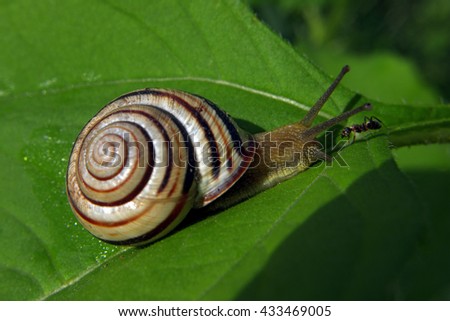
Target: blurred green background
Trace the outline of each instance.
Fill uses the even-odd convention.
[[[407,102],[421,104],[450,102],[450,61],[449,57],[450,47],[450,0],[395,0],[391,1],[375,0],[362,1],[352,0],[248,0],[249,4],[260,18],[301,52],[305,52],[310,59],[330,74],[334,74],[342,64],[349,64],[353,67],[352,76],[345,80],[347,86],[369,97],[386,102],[395,103]]]

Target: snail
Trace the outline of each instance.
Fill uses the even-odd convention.
[[[202,97],[177,90],[163,89],[142,89],[122,95],[105,106],[85,125],[74,144],[69,162],[66,179],[67,193],[70,205],[76,217],[86,229],[96,237],[113,244],[139,245],[159,239],[168,233],[184,218],[191,208],[200,208],[212,203],[234,204],[275,185],[305,170],[313,163],[328,158],[315,137],[330,127],[360,112],[371,109],[368,103],[314,126],[312,124],[319,111],[345,74],[350,70],[346,65],[330,86],[302,120],[275,130],[252,135],[239,128],[231,117],[210,101]]]

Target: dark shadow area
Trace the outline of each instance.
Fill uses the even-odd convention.
[[[405,298],[404,288],[410,283],[401,285],[399,279],[415,253],[426,232],[424,210],[420,205],[419,196],[406,178],[398,174],[395,163],[390,160],[378,170],[373,171],[362,177],[347,189],[344,196],[338,197],[315,212],[312,216],[283,241],[269,259],[267,264],[242,291],[236,299],[243,300],[388,300]],[[445,248],[450,248],[448,236]],[[426,299],[426,297],[417,297],[417,299]],[[418,282],[414,279],[409,282]]]
[[[450,183],[450,172],[440,171],[405,171],[406,175],[410,178],[424,200],[427,214],[426,219],[427,229],[420,247],[416,251],[415,255],[409,263],[406,268],[400,283],[405,288],[405,299],[412,300],[450,300],[450,203],[449,199]]]
[[[265,131],[265,129],[247,120],[242,119],[233,117],[233,119],[239,127],[252,134],[260,133]]]

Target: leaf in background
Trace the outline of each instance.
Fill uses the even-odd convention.
[[[383,135],[355,144],[344,151],[343,156],[350,167],[316,167],[256,197],[216,215],[195,217],[195,212],[175,233],[145,248],[115,247],[94,239],[76,221],[67,204],[64,177],[71,146],[82,126],[107,102],[125,92],[144,87],[171,87],[197,93],[215,102],[243,123],[270,129],[300,118],[328,86],[330,80],[267,29],[237,1],[175,1],[131,2],[70,0],[63,3],[48,0],[36,2],[2,0],[0,4],[1,51],[0,56],[0,192],[2,196],[0,237],[3,247],[0,257],[0,299],[95,299],[150,300],[255,298],[273,292],[276,297],[293,299],[308,297],[385,299],[395,297],[394,276],[401,271],[414,248],[421,226],[421,205],[408,182],[395,166]],[[439,122],[450,117],[449,109],[442,107],[416,108],[377,105],[377,110],[387,124],[398,125],[408,121],[413,125],[428,121]],[[290,265],[288,260],[295,260],[293,267],[308,262],[300,271],[288,270],[289,275],[300,287],[298,292],[284,292],[273,275],[260,294],[255,292],[265,274]],[[354,94],[340,87],[320,115],[322,119],[338,114],[349,101],[355,103]],[[314,290],[312,280],[318,280],[323,276],[326,281]]]

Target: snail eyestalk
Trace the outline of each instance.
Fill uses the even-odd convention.
[[[324,93],[317,101],[304,118],[299,122],[306,127],[310,127],[320,110],[331,95],[346,73],[350,71],[350,67],[347,65],[345,65],[340,72],[333,82]]]
[[[364,111],[371,110],[372,106],[369,102],[363,105],[356,108],[343,113],[335,117],[317,125],[311,128],[305,130],[302,134],[303,137],[309,137],[313,138],[327,129],[349,118],[354,115]]]

